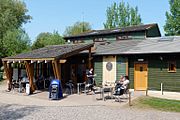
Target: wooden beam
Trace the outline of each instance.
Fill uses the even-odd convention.
[[[60,71],[61,67],[61,64],[58,63],[58,61],[54,61],[55,63],[55,67],[56,71],[57,79],[61,80],[61,73],[60,75],[61,69]]]
[[[33,64],[31,64],[27,61],[25,61],[26,72],[29,80],[30,88],[30,93],[33,93],[35,91],[35,87],[33,81],[33,77],[34,69],[33,71],[34,66],[34,62]]]
[[[129,69],[128,62],[128,58],[126,58],[126,75],[129,76]]]
[[[36,61],[40,60],[38,61],[50,60],[54,60],[56,58],[3,58],[2,61],[11,61],[9,62],[18,61],[28,61],[31,60],[29,61],[33,60],[31,61]]]
[[[57,76],[55,67],[55,63],[56,62],[52,61],[52,65],[55,78],[57,79]]]
[[[12,83],[12,75],[11,77],[12,74],[10,68],[10,64],[5,61],[3,63],[5,72],[8,82],[8,90],[11,90],[12,86],[11,87]]]
[[[89,48],[89,54],[88,65],[89,70],[91,67],[91,48]]]

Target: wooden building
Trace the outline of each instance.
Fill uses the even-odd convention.
[[[52,76],[56,79],[62,80],[61,81],[62,85],[63,84],[68,80],[73,78],[73,83],[77,83],[76,78],[75,76],[71,77],[72,75],[71,73],[77,71],[73,71],[74,64],[76,63],[76,60],[74,60],[81,51],[87,50],[88,52],[87,56],[81,58],[87,63],[83,62],[83,65],[88,67],[89,69],[91,66],[91,48],[94,44],[79,44],[73,45],[69,44],[67,45],[55,45],[49,46],[35,50],[31,51],[31,52],[19,54],[15,56],[12,56],[1,59],[3,60],[3,62],[7,78],[9,82],[9,89],[11,89],[12,77],[13,69],[12,65],[15,64],[20,64],[25,65],[25,69],[29,80],[31,90],[31,94],[35,89],[34,81],[33,81],[35,77],[36,80],[38,76],[41,75],[46,78]],[[19,75],[18,78],[19,80]]]
[[[97,43],[102,44],[107,43],[105,42],[111,43],[115,41],[124,40],[128,40],[132,39],[133,40],[137,39],[137,40],[146,38],[151,37],[160,37],[161,35],[157,24],[145,24],[147,25],[142,25],[132,26],[121,28],[112,29],[100,30],[94,30],[87,32],[82,33],[78,35],[64,37],[64,40],[65,38],[66,42],[77,43]]]
[[[179,66],[178,60],[179,52],[176,45],[178,42],[179,37],[174,37],[160,38],[161,36],[159,29],[157,24],[148,24],[146,25],[131,26],[129,27],[121,28],[105,30],[95,30],[83,33],[78,35],[65,37],[66,41],[73,43],[94,43],[94,48],[95,50],[93,54],[93,61],[95,72],[97,75],[95,78],[97,84],[102,84],[106,82],[114,82],[120,78],[120,75],[129,75],[131,83],[131,88],[134,88],[135,90],[160,89],[160,83],[164,83],[164,90],[179,91],[179,82],[178,78],[180,73],[178,72]],[[177,70],[170,70],[175,69]]]
[[[128,75],[130,79],[131,87],[137,90],[142,90],[151,89],[160,90],[160,84],[163,83],[164,85],[164,90],[173,91],[180,91],[180,79],[179,81],[180,75],[180,50],[178,47],[180,44],[180,37],[175,36],[173,37],[165,37],[147,38],[143,40],[130,40],[118,41],[107,45],[99,46],[96,51],[94,55],[98,62],[95,65],[99,72],[100,76],[96,80],[101,83],[107,80],[115,81],[120,78],[120,75]],[[112,66],[112,70],[108,73],[104,73],[104,69],[107,69],[108,66]],[[112,76],[111,72],[114,71]],[[107,62],[107,58],[109,61]]]

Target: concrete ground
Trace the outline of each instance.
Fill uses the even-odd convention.
[[[60,100],[48,100],[48,91],[38,91],[34,94],[29,96],[23,93],[19,93],[15,90],[10,92],[6,92],[6,86],[4,83],[0,85],[0,120],[12,120],[16,119],[27,120],[41,120],[39,119],[48,120],[50,119],[55,120],[90,120],[94,119],[99,120],[103,119],[108,120],[112,119],[115,120],[132,120],[130,119],[137,120],[172,120],[170,119],[176,120],[180,120],[180,114],[173,112],[164,112],[152,109],[140,109],[133,107],[128,106],[128,99],[124,99],[127,97],[123,96],[122,102],[117,102],[113,99],[108,99],[105,101],[99,99],[101,94],[89,95],[82,94],[78,95],[77,94],[69,95],[64,95],[64,98]],[[140,96],[144,96],[146,92],[140,91],[136,92],[132,91],[132,100]],[[153,91],[149,91],[148,94],[150,96],[162,96],[157,92]],[[163,97],[172,96],[168,93],[164,93]],[[179,93],[175,93],[174,97],[179,99]]]
[[[176,100],[180,100],[180,92],[169,92],[165,91],[164,90],[163,95],[161,91],[155,91],[149,90],[148,92],[148,96],[156,97],[160,98],[169,99]]]

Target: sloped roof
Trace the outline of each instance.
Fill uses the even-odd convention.
[[[3,57],[3,61],[14,59],[25,60],[42,59],[52,60],[61,58],[65,58],[72,55],[77,54],[82,51],[90,48],[94,45],[92,44],[69,44],[65,45],[53,45],[38,49],[32,51],[27,53],[22,53],[17,55],[4,58]]]
[[[180,36],[175,36],[173,37],[162,37],[150,38],[139,40],[125,40],[119,41],[106,45],[101,45],[97,47],[95,55],[109,55],[126,54],[146,54],[163,53],[180,53],[180,47],[179,49],[180,43]]]
[[[127,32],[133,32],[147,30],[153,27],[157,27],[159,31],[158,25],[155,23],[152,24],[140,25],[131,26],[122,28],[109,29],[103,30],[94,30],[86,32],[76,35],[64,37],[64,39],[67,39],[65,40],[69,39],[82,37],[93,36],[102,35],[113,34]],[[159,33],[160,35],[160,30]]]

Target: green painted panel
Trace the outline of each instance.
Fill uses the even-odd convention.
[[[141,31],[137,32],[133,32],[129,33],[129,36],[131,36],[133,40],[134,39],[141,39],[145,38],[145,31]]]
[[[105,35],[91,36],[79,38],[70,39],[73,41],[76,40],[81,40],[85,42],[83,43],[92,43],[94,39],[98,39],[98,38],[102,39],[103,37],[103,40],[110,42],[112,42],[116,41],[116,37],[119,36],[129,36],[129,38],[136,39],[141,39],[145,38],[145,31],[139,31],[137,32],[120,33],[116,34]]]
[[[174,58],[171,60],[169,57],[169,60],[165,60],[161,61],[160,60],[156,58],[156,59],[152,57],[147,57],[146,59],[148,62],[148,89],[156,90],[160,90],[160,84],[163,83],[164,85],[164,90],[167,91],[175,91],[180,92],[180,59],[178,58]],[[134,88],[134,64],[135,60],[134,58],[130,58],[129,63],[129,76],[131,88]],[[168,61],[172,61],[173,61],[176,60],[176,72],[172,73],[173,72],[168,72]]]
[[[134,62],[131,58],[131,60],[129,60],[129,76],[130,84],[130,88],[134,88]]]
[[[103,73],[103,67],[102,56],[97,56],[96,58],[95,56],[94,63],[94,73],[98,75],[95,76],[96,85],[102,85],[102,73],[103,75],[102,71]]]
[[[163,61],[163,62],[156,60],[151,60],[150,62],[149,60],[148,75],[148,85],[149,89],[153,89],[160,90],[160,84],[163,83],[164,85],[164,90],[171,91],[176,91],[180,92],[180,60],[176,61],[177,69],[176,67],[176,72],[172,73],[173,72],[168,72],[168,61]]]
[[[120,79],[120,75],[126,75],[126,64],[127,58],[121,57],[122,56],[117,56],[117,58],[116,62],[117,60],[116,65],[117,66],[116,69],[117,67],[116,74],[116,80],[119,80]]]
[[[116,35],[107,35],[109,36],[104,36],[103,39],[104,40],[111,42],[117,41],[116,40]]]
[[[157,27],[154,27],[150,29],[147,31],[147,37],[160,37],[161,36]]]

